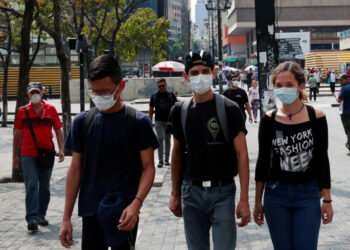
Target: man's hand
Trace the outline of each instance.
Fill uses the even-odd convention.
[[[64,161],[64,154],[63,149],[61,151],[60,149],[58,155],[59,157],[58,163],[59,161],[59,163]]]
[[[252,115],[249,115],[249,122],[252,123],[253,121]]]
[[[119,222],[118,229],[124,231],[131,231],[135,226],[137,222],[139,214],[139,211],[141,207],[141,205],[140,201],[135,199],[129,206],[125,208],[119,220]]]
[[[248,201],[240,201],[237,206],[236,213],[237,219],[241,219],[241,222],[237,222],[236,224],[240,227],[244,227],[245,226],[250,222],[251,218],[250,210]]]
[[[176,217],[182,217],[182,210],[181,203],[181,199],[180,195],[173,195],[172,193],[169,203],[169,208]]]
[[[254,213],[254,218],[255,222],[258,226],[262,226],[264,223],[264,213],[263,206],[260,202],[259,204],[255,204]]]
[[[72,226],[70,220],[65,220],[67,221],[63,221],[61,227],[59,235],[60,240],[63,247],[68,248],[73,245],[73,241],[72,232],[73,231]]]
[[[18,169],[20,165],[20,160],[18,156],[16,155],[17,156],[13,156],[13,158],[12,162],[13,168]]]
[[[321,211],[321,215],[323,223],[323,224],[327,224],[331,222],[332,222],[333,214],[333,210],[332,205],[331,203],[327,203],[323,202],[322,204]]]

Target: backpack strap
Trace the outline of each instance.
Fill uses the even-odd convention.
[[[93,108],[92,108],[86,113],[85,118],[83,125],[83,130],[82,130],[84,141],[87,136],[89,132],[94,120],[97,113],[98,113],[98,109],[99,108],[95,107]]]
[[[216,109],[219,121],[223,131],[224,137],[226,141],[227,144],[230,144],[230,135],[228,127],[227,117],[226,114],[225,104],[224,102],[225,98],[223,95],[219,94],[215,94],[215,97]]]
[[[310,105],[305,105],[307,109],[310,121],[311,121],[312,125],[313,127],[316,120],[316,113],[314,108]]]
[[[181,106],[181,124],[185,140],[186,144],[186,148],[187,147],[186,130],[186,123],[188,112],[189,107],[192,101],[192,98],[184,101]]]

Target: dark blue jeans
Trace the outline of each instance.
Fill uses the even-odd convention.
[[[310,182],[303,184],[292,185],[273,181],[268,181],[265,186],[264,209],[265,216],[275,250],[310,250],[317,249],[318,238],[321,220],[321,215],[319,189],[317,182]]]
[[[184,181],[182,185],[182,189],[181,193],[182,197],[182,207],[187,245],[189,250],[210,250],[209,233],[211,227],[212,229],[214,249],[217,250],[230,250],[235,249],[236,243],[235,205],[235,196],[236,188],[234,183],[223,186],[215,187],[202,187],[194,186]]]
[[[22,156],[22,159],[21,163],[24,181],[26,193],[26,221],[35,220],[39,217],[45,217],[46,213],[50,199],[50,181],[52,170],[52,168],[39,168],[36,157],[26,156]]]

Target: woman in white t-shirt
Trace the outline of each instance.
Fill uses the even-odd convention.
[[[249,88],[249,97],[251,104],[253,112],[254,122],[257,123],[257,119],[259,104],[259,88],[257,86],[257,82],[258,81],[254,80],[252,82],[252,87]]]

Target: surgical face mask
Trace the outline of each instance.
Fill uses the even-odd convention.
[[[207,92],[210,88],[212,84],[213,80],[213,75],[211,74],[200,74],[196,76],[189,77],[191,87],[193,91],[200,95],[201,95]]]
[[[277,88],[279,89],[275,89],[274,92],[278,99],[284,104],[290,104],[294,102],[297,98],[297,92],[298,88]]]
[[[41,101],[41,97],[40,94],[36,94],[38,93],[34,94],[31,96],[31,101],[33,104],[37,104]]]
[[[232,82],[232,84],[233,86],[238,87],[239,85],[239,81],[235,80]]]
[[[116,92],[118,88],[118,86],[113,93],[114,94],[104,96],[96,95],[92,95],[91,97],[93,101],[96,106],[100,111],[104,111],[108,110],[114,106],[117,101],[119,97],[119,94],[116,99],[114,99],[114,95]]]

